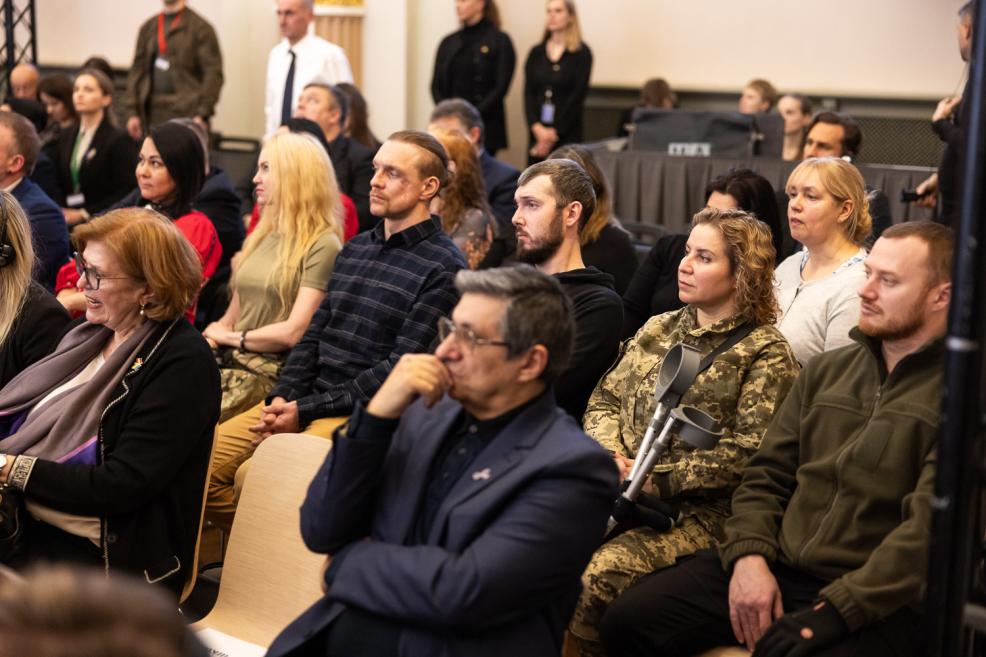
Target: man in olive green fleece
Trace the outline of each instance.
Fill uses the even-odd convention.
[[[920,602],[927,566],[946,318],[951,292],[950,274],[953,243],[949,229],[933,223],[911,222],[888,228],[867,257],[859,326],[851,334],[856,344],[819,355],[806,367],[775,416],[732,499],[732,511],[719,552],[707,551],[642,581],[611,605],[602,620],[601,634],[608,656],[697,654],[718,645],[743,643],[759,657],[920,655]]]

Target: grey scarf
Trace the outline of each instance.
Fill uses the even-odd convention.
[[[111,396],[128,372],[138,370],[143,364],[136,356],[150,335],[160,324],[146,320],[126,341],[115,350],[89,382],[61,392],[29,417],[30,410],[54,389],[75,377],[98,355],[112,336],[112,331],[104,326],[86,322],[76,327],[65,335],[53,353],[22,371],[0,391],[0,453],[34,456],[57,462],[94,464],[98,462],[98,433],[102,414],[111,402]]]

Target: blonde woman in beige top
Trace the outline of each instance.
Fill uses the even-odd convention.
[[[324,148],[311,136],[288,133],[271,136],[260,153],[255,183],[258,203],[262,208],[258,225],[246,240],[233,277],[231,302],[223,317],[206,327],[203,333],[217,350],[221,369],[223,393],[221,422],[261,402],[272,388],[287,352],[299,341],[324,297],[336,256],[342,247],[342,206],[333,168]]]

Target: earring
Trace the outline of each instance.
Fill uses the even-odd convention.
[[[145,305],[144,303],[140,303],[140,307],[139,314],[141,317],[145,317]]]

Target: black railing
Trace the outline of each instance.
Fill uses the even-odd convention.
[[[984,330],[986,326],[984,291],[986,287],[986,251],[983,247],[986,179],[986,113],[983,97],[986,75],[986,11],[981,1],[975,19],[970,85],[963,102],[969,103],[969,121],[963,172],[960,222],[957,230],[952,299],[946,348],[947,356],[936,484],[927,598],[927,655],[938,657],[960,657],[970,654],[974,633],[986,634],[986,607],[972,600],[972,584],[975,562],[982,559],[983,529],[980,519],[985,479],[982,467],[984,427],[982,389]]]
[[[0,46],[0,69],[3,73],[0,83],[0,97],[7,97],[10,87],[10,73],[17,64],[25,62],[37,63],[36,24],[36,17],[34,0],[3,0],[3,42]]]

